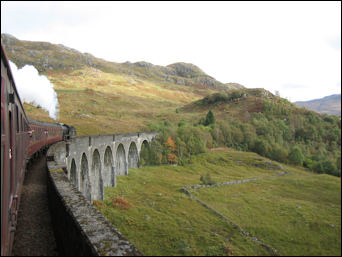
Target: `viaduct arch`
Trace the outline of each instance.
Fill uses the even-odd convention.
[[[66,167],[68,178],[74,185],[85,197],[88,201],[104,199],[104,187],[116,187],[116,176],[128,175],[128,168],[138,168],[139,164],[140,154],[142,146],[147,146],[158,133],[134,133],[132,134],[106,135],[100,135],[76,137],[66,142],[60,142],[54,145],[54,154],[53,158],[56,164]]]

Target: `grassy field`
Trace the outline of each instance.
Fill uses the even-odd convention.
[[[315,175],[299,174],[294,171],[289,176],[248,183],[235,186],[210,189],[199,189],[196,193],[197,197],[203,201],[210,203],[213,208],[240,225],[254,236],[263,240],[264,242],[278,250],[281,255],[319,255],[323,256],[332,255],[340,255],[341,251],[341,240],[340,236],[341,230],[341,225],[340,220],[341,216],[340,195],[341,191],[336,188],[338,181],[331,180],[328,175]]]
[[[118,177],[117,188],[105,188],[105,201],[94,203],[110,221],[138,248],[146,255],[272,255],[269,251],[241,233],[238,229],[182,192],[181,188],[188,185],[200,184],[200,176],[209,173],[212,179],[218,183],[227,181],[251,178],[262,178],[261,180],[235,185],[192,190],[192,194],[228,218],[258,239],[277,250],[279,255],[341,255],[341,187],[340,178],[324,175],[317,175],[301,169],[283,165],[288,175],[270,178],[279,171],[278,165],[256,154],[229,150],[204,153],[194,157],[192,163],[184,166],[164,166],[130,169],[128,176]],[[114,203],[118,197],[127,200],[130,209],[121,208]]]

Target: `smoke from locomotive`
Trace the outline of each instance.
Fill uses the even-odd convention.
[[[59,106],[56,92],[54,90],[53,85],[46,76],[39,74],[35,67],[30,65],[26,65],[18,70],[16,65],[10,61],[9,61],[13,76],[14,76],[16,86],[21,99],[25,102],[32,103],[36,106],[40,106],[44,109],[49,112],[49,116],[55,120],[59,119],[58,118],[59,110]]]

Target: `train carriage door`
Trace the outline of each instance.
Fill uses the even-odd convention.
[[[16,160],[15,151],[15,140],[16,130],[14,126],[14,122],[15,116],[9,109],[8,115],[9,113],[9,122],[8,126],[9,132],[8,130],[9,140],[9,169],[10,167],[9,174],[9,186],[10,184],[9,193],[9,202],[8,209],[10,210],[8,220],[9,228],[8,232],[10,245],[9,253],[11,253],[12,249],[11,248],[13,244],[14,234],[16,228],[17,218],[17,202],[18,198],[15,191],[16,181],[15,182],[16,175],[15,164]]]
[[[9,205],[8,207],[10,211],[8,219],[9,219],[9,238],[10,246],[12,246],[12,244],[14,237],[14,233],[16,225],[17,218],[16,211],[16,204],[17,198],[15,195],[15,179],[14,181],[15,175],[15,162],[14,147],[15,149],[14,143],[15,137],[14,139],[15,133],[13,123],[13,116],[11,111],[9,111],[9,165],[10,168],[9,173],[9,183],[10,187],[9,194],[10,192],[9,199]],[[10,253],[11,251],[11,247],[9,251]]]

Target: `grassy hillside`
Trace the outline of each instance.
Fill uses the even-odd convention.
[[[58,96],[60,107],[60,121],[64,123],[75,125],[80,135],[89,134],[118,133],[125,133],[146,130],[148,122],[154,122],[163,118],[168,118],[172,120],[172,116],[176,108],[201,97],[211,92],[216,92],[211,89],[205,89],[192,87],[186,88],[180,85],[164,83],[165,84],[158,84],[152,81],[134,79],[127,76],[110,73],[106,73],[96,69],[87,67],[83,69],[67,73],[65,72],[49,72],[47,75],[54,84]]]
[[[202,117],[197,120],[197,126],[202,127],[210,132],[211,141],[213,146],[226,146],[248,151],[252,151],[277,161],[305,166],[319,173],[327,173],[340,176],[341,168],[341,121],[340,117],[319,114],[297,106],[282,98],[278,97],[263,89],[240,89],[227,92],[216,93],[187,105],[179,111],[184,114],[189,114]],[[206,125],[206,116],[210,109],[216,120]]]
[[[14,62],[19,67],[29,64],[35,66],[41,74],[46,75],[53,84],[56,91],[60,107],[59,122],[70,124],[76,127],[79,135],[93,134],[134,132],[147,129],[147,124],[162,119],[172,120],[176,109],[210,94],[233,88],[241,88],[241,85],[232,83],[224,84],[209,76],[193,64],[177,63],[163,67],[144,62],[130,63],[116,63],[103,60],[86,53],[81,53],[74,49],[45,42],[36,42],[19,40],[9,35],[2,34],[2,40],[8,59]],[[50,121],[41,109],[36,109],[31,106],[26,109],[28,117],[36,119]]]
[[[60,109],[59,118],[58,122],[74,125],[77,130],[79,135],[111,133],[123,133],[141,131],[147,129],[147,124],[151,122],[155,122],[161,119],[167,119],[172,120],[176,109],[194,100],[199,99],[207,94],[215,92],[214,89],[190,87],[185,87],[180,85],[164,83],[165,84],[158,84],[152,81],[137,80],[127,76],[103,72],[94,68],[87,67],[81,70],[65,72],[61,71],[50,71],[46,75],[54,84],[55,91],[57,92]],[[27,114],[31,118],[40,120],[51,121],[42,109],[32,107],[34,106],[25,105]]]
[[[341,186],[340,179],[332,176],[315,174],[290,166],[278,164],[256,154],[229,150],[223,150],[205,153],[194,157],[191,164],[183,166],[160,166],[130,169],[128,176],[118,177],[117,188],[105,188],[105,202],[95,202],[98,208],[122,233],[146,255],[272,255],[273,253],[257,243],[256,239],[276,250],[278,255],[341,255]],[[207,174],[217,183],[254,178],[260,178],[260,180],[224,186],[190,189],[193,199],[181,190],[184,186],[201,184],[200,177]],[[227,221],[199,203],[196,198],[218,211],[232,222]],[[250,237],[246,237],[236,225],[248,232]],[[285,171],[290,173],[285,175],[274,177]],[[123,198],[122,204],[117,204],[119,198]]]

